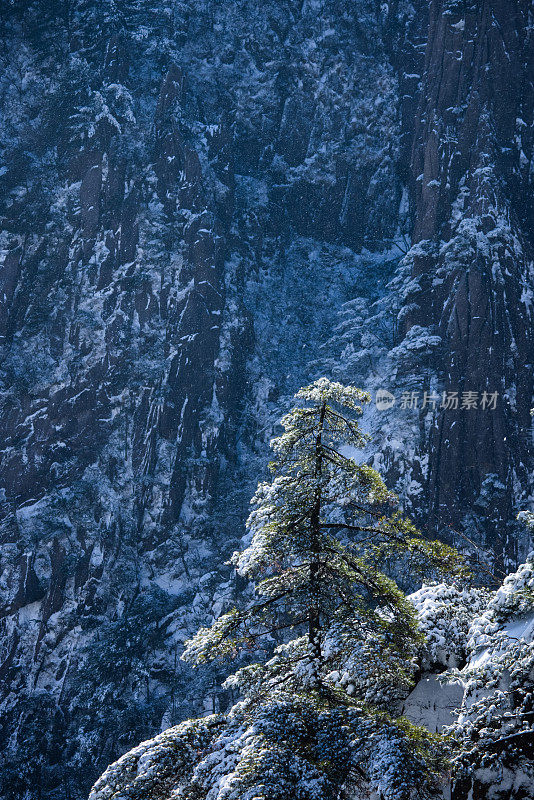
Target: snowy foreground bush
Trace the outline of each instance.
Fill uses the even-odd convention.
[[[467,793],[473,788],[473,797],[504,798],[534,798],[534,552],[517,572],[507,577],[502,586],[491,598],[483,613],[475,617],[469,629],[467,645],[468,662],[464,669],[452,674],[451,678],[461,681],[464,692],[459,718],[450,731],[459,741],[459,751],[455,761],[458,783]]]
[[[424,587],[409,598],[417,608],[426,640],[420,659],[422,669],[426,674],[405,702],[404,709],[409,719],[427,724],[430,729],[443,731],[452,738],[453,798],[507,800],[534,797],[534,552],[524,564],[507,578],[497,591],[459,589],[445,584]]]
[[[95,786],[89,800],[364,800],[410,800],[442,797],[453,782],[456,798],[534,798],[532,763],[532,696],[533,562],[526,563],[495,593],[463,587],[464,574],[455,552],[440,543],[426,541],[394,508],[394,500],[376,471],[341,454],[366,442],[357,422],[366,394],[322,379],[298,393],[300,404],[282,420],[285,432],[274,443],[273,481],[259,486],[248,522],[249,546],[231,559],[240,574],[255,581],[255,600],[221,616],[187,643],[183,658],[199,667],[206,662],[241,660],[241,667],[224,684],[241,698],[228,712],[182,723],[134,749],[109,768]],[[453,724],[443,733],[443,722],[417,716],[419,689],[423,682],[456,701],[445,721]],[[388,575],[402,569],[440,581],[407,597]]]

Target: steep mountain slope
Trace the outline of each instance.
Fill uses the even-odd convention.
[[[416,325],[444,343],[424,377],[438,387],[507,389],[509,405],[493,416],[458,417],[464,430],[454,451],[454,415],[410,417],[409,460],[436,515],[458,526],[489,480],[495,488],[479,515],[508,523],[514,503],[528,493],[529,446],[526,414],[531,398],[532,329],[526,303],[531,298],[531,209],[526,204],[532,149],[528,2],[517,2],[511,15],[503,3],[457,4],[428,3],[327,0],[160,2],[24,0],[3,9],[0,96],[2,110],[0,329],[2,516],[0,658],[3,754],[1,797],[83,797],[98,772],[135,742],[211,704],[227,703],[215,674],[201,683],[177,660],[183,638],[239,590],[222,565],[242,534],[250,492],[265,467],[266,441],[287,395],[313,374],[342,304],[360,294],[370,303],[393,276],[408,234],[415,243],[396,278],[405,319],[391,343],[402,349],[402,336]],[[391,439],[407,427],[400,411],[387,417]],[[385,441],[384,465],[396,480],[398,457]],[[514,75],[513,113],[502,107],[505,84]],[[513,559],[514,543],[496,542],[496,551]],[[392,354],[400,382],[413,373]],[[438,442],[428,470],[423,456],[431,441]],[[480,541],[486,537],[477,518],[473,523]]]
[[[361,4],[356,18],[350,4],[204,4],[91,3],[53,4],[45,1],[16,6],[2,21],[6,46],[2,88],[4,161],[2,359],[2,466],[4,479],[2,545],[2,740],[7,743],[2,771],[3,796],[18,797],[38,786],[42,796],[84,796],[97,771],[141,737],[202,708],[210,687],[197,685],[177,659],[181,640],[206,616],[221,607],[223,563],[241,535],[250,489],[265,466],[264,446],[278,398],[304,380],[306,364],[362,269],[356,252],[363,242],[392,237],[401,190],[396,171],[397,148],[396,77],[385,56],[373,3]]]
[[[529,413],[533,389],[532,264],[533,225],[532,206],[532,51],[531,6],[530,2],[486,2],[472,3],[435,2],[431,3],[429,37],[412,154],[411,181],[414,210],[413,248],[408,256],[414,281],[407,320],[433,329],[442,339],[439,376],[444,391],[500,393],[495,413],[480,407],[469,413],[447,409],[436,419],[430,439],[430,499],[434,513],[444,520],[459,524],[468,509],[478,506],[485,518],[485,538],[502,563],[517,563],[517,541],[511,540],[509,524],[519,487],[526,488],[533,453]]]

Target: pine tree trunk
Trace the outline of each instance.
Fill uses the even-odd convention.
[[[313,506],[310,519],[311,537],[310,549],[312,556],[310,567],[310,590],[311,602],[309,614],[309,642],[316,659],[321,659],[320,626],[320,612],[317,595],[318,589],[318,582],[320,543],[320,517],[322,497],[322,487],[320,483],[322,471],[322,460],[323,456],[322,443],[322,436],[327,403],[323,403],[320,414],[318,432],[315,447],[315,477],[317,481]]]

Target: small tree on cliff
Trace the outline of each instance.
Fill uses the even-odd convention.
[[[300,787],[298,797],[338,797],[348,779],[384,782],[384,769],[398,799],[431,792],[435,739],[391,713],[399,697],[406,692],[414,673],[414,658],[421,640],[414,609],[384,566],[388,564],[433,575],[461,571],[456,553],[443,544],[424,540],[411,523],[392,510],[395,500],[376,471],[352,458],[353,451],[368,441],[358,424],[362,403],[370,401],[366,392],[322,379],[296,393],[301,404],[281,420],[285,432],[274,441],[273,481],[259,485],[248,522],[250,545],[231,559],[241,575],[255,579],[256,598],[242,609],[234,609],[200,631],[188,642],[183,658],[195,664],[236,657],[243,650],[271,651],[271,658],[242,668],[226,682],[239,688],[243,700],[229,713],[245,744],[233,743],[232,798],[287,797],[294,779]],[[215,764],[224,771],[229,766],[225,744],[218,760],[211,752],[210,765],[197,770],[192,797],[203,797],[201,786],[213,785]],[[265,770],[279,781],[266,790]]]

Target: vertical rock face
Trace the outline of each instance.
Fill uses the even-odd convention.
[[[216,674],[196,678],[178,659],[183,638],[227,603],[234,590],[224,563],[242,535],[251,490],[266,465],[265,444],[284,396],[307,378],[307,365],[329,333],[335,313],[361,275],[360,247],[380,250],[395,233],[401,186],[396,170],[398,157],[397,80],[382,43],[385,16],[370,2],[205,3],[76,1],[65,5],[33,0],[10,7],[2,19],[3,57],[0,96],[2,108],[0,334],[2,512],[0,577],[1,797],[83,798],[99,771],[134,743],[185,717],[226,702]]]
[[[416,117],[410,181],[414,200],[414,246],[409,254],[415,285],[407,324],[430,325],[443,341],[437,363],[442,390],[479,393],[479,410],[444,410],[437,418],[430,442],[430,495],[433,511],[440,519],[457,525],[476,503],[487,518],[486,541],[501,559],[517,559],[516,545],[506,533],[520,486],[526,493],[532,454],[529,413],[533,388],[532,251],[534,227],[532,212],[532,46],[530,3],[489,1],[474,3],[432,2],[420,102]],[[496,410],[484,408],[483,393],[499,393]]]
[[[177,0],[110,2],[24,0],[2,16],[1,128],[0,407],[0,545],[0,739],[3,743],[0,797],[83,798],[98,772],[133,744],[176,721],[227,702],[215,673],[197,679],[179,660],[181,642],[203,621],[220,611],[236,589],[223,564],[241,536],[251,490],[264,469],[272,422],[297,387],[311,376],[342,304],[357,295],[375,299],[375,271],[395,269],[391,245],[409,234],[401,198],[411,192],[413,235],[407,326],[429,328],[444,344],[432,365],[444,388],[501,391],[498,412],[441,416],[432,434],[436,453],[428,478],[433,507],[440,518],[456,522],[491,483],[489,520],[509,520],[513,503],[527,485],[528,445],[525,429],[531,384],[530,168],[533,141],[527,4],[477,3],[477,9],[422,3],[328,0],[182,3]]]

